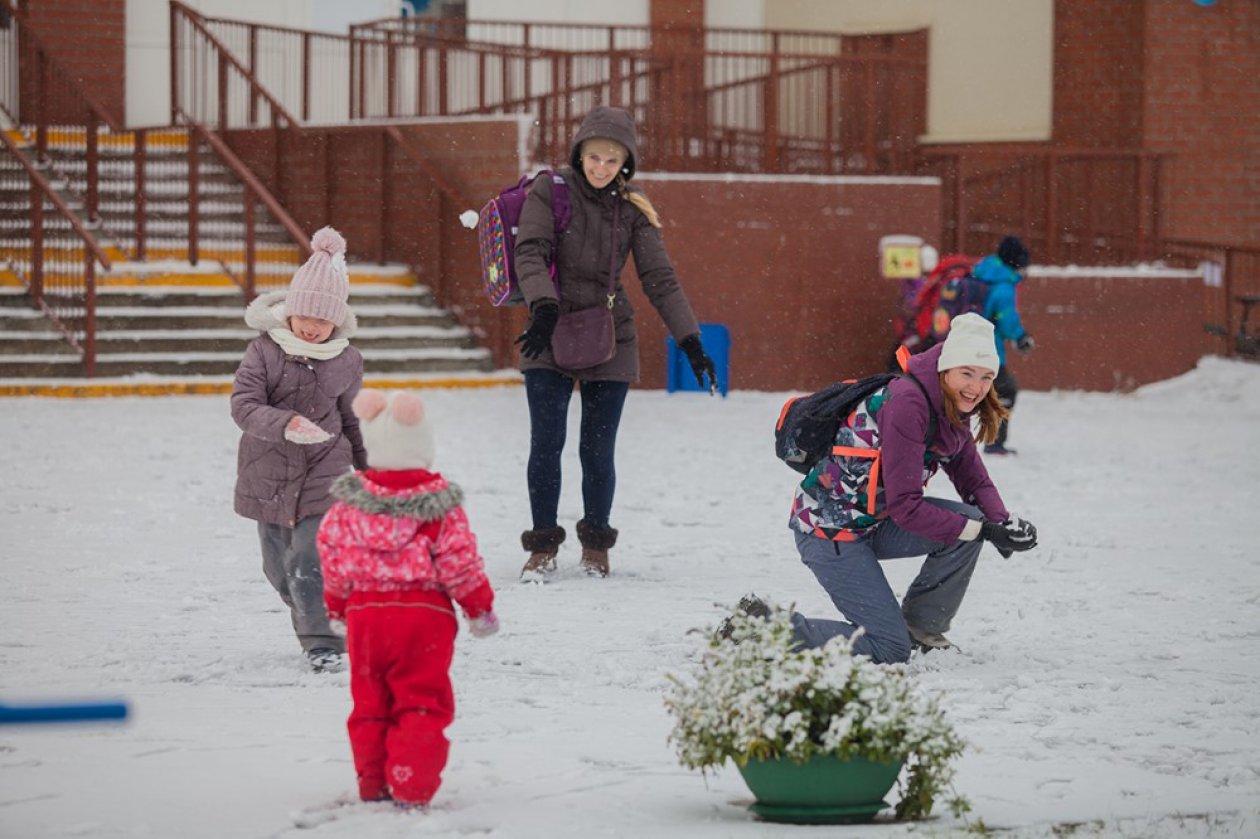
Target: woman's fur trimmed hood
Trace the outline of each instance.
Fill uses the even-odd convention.
[[[379,494],[369,489],[367,485],[376,486],[359,473],[349,473],[337,479],[333,484],[330,491],[335,498],[368,514],[414,518],[424,521],[440,521],[448,513],[462,504],[464,497],[463,492],[457,485],[440,480],[435,488],[397,494]]]
[[[274,328],[288,328],[285,304],[288,294],[287,288],[259,295],[245,309],[244,320],[249,327],[264,333]],[[357,330],[357,319],[352,309],[348,309],[345,320],[333,330],[330,339],[351,338]]]

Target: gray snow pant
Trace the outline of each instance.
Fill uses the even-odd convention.
[[[941,544],[902,529],[887,519],[857,542],[838,542],[795,531],[796,544],[803,562],[813,573],[847,621],[812,619],[793,612],[792,621],[798,641],[807,649],[821,646],[837,635],[851,636],[859,625],[866,631],[854,644],[855,653],[866,655],[878,663],[906,662],[912,647],[907,624],[930,633],[945,633],[961,604],[983,543],[980,539]],[[879,564],[879,560],[923,555],[927,555],[919,574],[909,587],[900,606]],[[926,502],[980,520],[983,513],[969,504],[927,497]]]
[[[323,580],[315,538],[323,516],[310,516],[300,520],[295,528],[259,522],[258,531],[262,549],[264,574],[290,609],[292,624],[304,651],[320,648],[328,648],[341,652],[345,651],[345,640],[332,631],[325,607]]]

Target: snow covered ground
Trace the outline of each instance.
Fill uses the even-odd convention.
[[[945,813],[929,824],[808,830],[755,822],[745,809],[751,798],[733,767],[706,779],[677,765],[661,698],[666,673],[682,671],[699,640],[687,630],[713,624],[749,589],[820,615],[832,609],[794,552],[786,521],[793,474],[772,457],[771,428],[784,394],[738,392],[723,400],[692,393],[632,392],[621,434],[613,578],[601,581],[577,577],[575,538],[560,554],[568,573],[548,586],[518,585],[519,533],[528,523],[524,476],[527,434],[523,391],[505,389],[425,391],[439,423],[440,468],[463,486],[498,598],[503,632],[483,641],[461,632],[453,673],[459,705],[446,781],[433,810],[419,815],[349,802],[355,785],[343,720],[350,709],[346,676],[308,673],[280,603],[262,576],[254,527],[230,510],[237,434],[223,397],[0,400],[0,535],[4,614],[0,643],[0,703],[123,698],[133,713],[126,724],[0,727],[0,837],[388,837],[479,835],[501,837],[762,837],[792,835],[955,835],[967,827]],[[1010,508],[1038,524],[1041,548],[1005,561],[987,548],[951,637],[965,650],[912,661],[918,679],[942,695],[950,718],[972,747],[959,765],[957,789],[975,805],[971,820],[1016,836],[1260,836],[1260,366],[1207,358],[1194,373],[1129,394],[1024,393],[1010,438],[1021,454],[989,463]],[[573,428],[561,516],[569,529],[580,514]],[[918,564],[910,560],[885,564],[895,587],[904,590]]]

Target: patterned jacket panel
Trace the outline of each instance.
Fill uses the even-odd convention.
[[[459,603],[470,618],[490,610],[493,598],[476,541],[462,507],[462,492],[437,473],[424,473],[425,479],[413,487],[398,489],[373,481],[371,472],[358,472],[341,477],[333,486],[333,495],[339,499],[326,514],[317,537],[327,603],[331,616],[343,614],[346,600],[353,591],[396,591],[431,590],[443,592]]]
[[[872,528],[887,516],[885,490],[880,474],[882,463],[881,440],[878,416],[889,396],[888,387],[874,393],[857,407],[837,432],[832,454],[822,459],[798,485],[790,518],[792,526],[804,532],[831,538],[842,529],[855,538]],[[937,469],[939,458],[929,451],[924,455],[925,464],[922,477],[924,484]]]
[[[907,371],[923,385],[923,390],[902,377],[872,395],[853,412],[837,433],[833,454],[826,457],[797,485],[790,521],[791,527],[825,538],[849,541],[859,538],[887,517],[900,527],[945,545],[957,539],[967,521],[962,515],[925,502],[923,488],[940,467],[947,474],[963,502],[977,506],[988,520],[1003,521],[1009,515],[979,456],[969,428],[953,424],[947,416],[936,368],[943,344],[910,358]],[[929,446],[924,440],[929,428],[929,411],[936,415],[936,434]]]

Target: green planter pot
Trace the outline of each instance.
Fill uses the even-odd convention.
[[[898,778],[903,763],[881,763],[860,758],[844,760],[831,756],[817,756],[801,764],[787,759],[753,760],[738,768],[757,801],[749,809],[760,818],[770,821],[803,824],[844,824],[868,822],[882,809],[891,806],[882,799]]]

